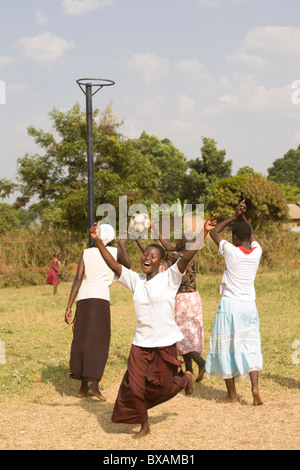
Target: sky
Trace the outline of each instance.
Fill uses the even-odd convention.
[[[115,81],[113,86],[103,88],[93,96],[93,108],[102,110],[112,102],[112,113],[123,123],[120,131],[129,138],[138,138],[143,130],[161,139],[167,138],[189,159],[201,157],[202,137],[208,137],[216,140],[218,149],[226,149],[226,159],[233,160],[233,175],[242,167],[248,166],[265,175],[275,160],[300,144],[300,2],[295,0],[43,0],[14,0],[0,3],[0,131],[1,137],[0,178],[17,179],[17,158],[42,151],[26,133],[29,125],[51,132],[53,127],[48,113],[54,108],[68,111],[78,102],[84,111],[86,107],[85,96],[75,81],[81,78],[99,78]]]

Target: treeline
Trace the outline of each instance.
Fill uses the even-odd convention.
[[[217,212],[220,218],[226,217],[232,210],[241,198],[245,198],[248,206],[248,215],[254,226],[263,228],[274,222],[281,222],[287,218],[287,202],[298,201],[300,193],[300,149],[291,150],[282,158],[275,160],[267,179],[250,167],[240,168],[236,175],[232,176],[232,160],[226,160],[226,150],[218,150],[216,140],[202,137],[201,156],[188,161],[183,154],[168,140],[149,135],[144,131],[138,139],[129,139],[120,132],[121,125],[108,106],[101,114],[99,110],[94,110],[94,186],[96,207],[106,202],[118,208],[119,196],[126,196],[129,204],[141,203],[149,207],[153,204],[172,204],[176,201],[192,204],[204,203],[206,212]],[[86,116],[78,104],[68,111],[52,110],[49,114],[53,124],[53,134],[30,126],[27,131],[41,151],[35,154],[27,154],[17,160],[17,183],[6,179],[0,180],[0,197],[6,197],[17,191],[19,195],[14,203],[1,206],[0,232],[5,232],[18,226],[28,227],[37,222],[46,229],[64,229],[81,237],[86,235],[88,215],[87,205]]]
[[[226,158],[226,150],[218,149],[216,140],[202,136],[201,157],[189,160],[167,138],[162,140],[143,131],[138,139],[129,139],[120,132],[122,124],[112,113],[110,105],[102,112],[94,110],[93,132],[94,136],[94,178],[95,206],[108,203],[118,210],[119,196],[126,196],[128,205],[143,204],[149,208],[154,204],[204,204],[206,214],[216,212],[219,219],[227,217],[241,199],[245,199],[248,207],[247,215],[254,228],[262,233],[273,227],[281,226],[288,216],[287,202],[297,202],[300,198],[300,147],[275,160],[266,177],[248,166],[239,169],[236,175],[232,176],[232,161]],[[31,126],[27,130],[40,151],[34,154],[27,154],[17,160],[17,182],[5,178],[0,180],[0,197],[5,198],[17,193],[16,199],[13,204],[0,203],[0,261],[4,267],[21,264],[26,271],[42,269],[58,251],[64,251],[65,262],[74,262],[77,254],[87,242],[88,218],[87,164],[86,151],[86,115],[77,103],[69,111],[61,111],[54,108],[49,114],[52,121],[53,132],[47,132]],[[25,247],[22,257],[17,248],[12,248],[14,243]]]

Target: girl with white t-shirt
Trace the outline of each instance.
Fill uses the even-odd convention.
[[[109,268],[96,247],[92,247],[84,250],[79,260],[76,275],[72,285],[65,315],[65,320],[69,325],[72,321],[72,305],[76,297],[76,309],[74,319],[74,325],[70,356],[70,377],[81,381],[79,393],[79,399],[88,396],[93,396],[101,400],[106,401],[101,392],[99,386],[108,357],[111,333],[110,324],[110,293],[109,289],[114,279],[114,274]],[[109,245],[115,237],[115,232],[112,226],[108,224],[102,224],[102,239],[112,257],[130,268],[130,261],[125,248],[126,240],[119,240],[119,249]]]
[[[239,203],[233,216],[220,223],[210,232],[210,236],[219,247],[219,252],[225,259],[226,266],[220,287],[221,299],[211,335],[208,354],[206,360],[206,368],[207,376],[211,375],[225,380],[228,396],[221,402],[234,402],[238,401],[235,385],[235,377],[250,375],[254,405],[261,405],[262,401],[258,387],[258,374],[262,367],[262,359],[259,326],[259,318],[256,306],[254,281],[262,253],[261,247],[257,241],[253,231],[244,214],[246,210],[245,200]],[[236,220],[241,215],[243,220],[234,226],[232,232],[232,244],[225,240],[220,233],[226,226]]]
[[[158,244],[148,245],[141,257],[142,275],[120,265],[107,250],[101,239],[97,237],[96,224],[90,229],[90,233],[104,260],[117,277],[118,281],[132,292],[137,323],[136,329],[128,361],[127,370],[122,380],[112,416],[112,421],[118,423],[141,424],[141,429],[133,438],[141,438],[150,433],[147,410],[159,404],[168,400],[184,389],[188,396],[194,391],[193,374],[188,371],[184,374],[178,374],[178,368],[183,363],[177,359],[176,342],[181,340],[183,336],[175,321],[175,314],[174,307],[176,294],[186,268],[188,264],[202,244],[203,240],[203,232],[177,262],[164,272],[158,272],[164,257],[164,249]],[[205,230],[210,231],[216,224],[214,216],[205,223]]]

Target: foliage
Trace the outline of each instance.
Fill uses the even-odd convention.
[[[232,160],[225,161],[226,150],[217,150],[217,142],[213,139],[203,137],[203,146],[201,147],[202,159],[197,158],[188,162],[188,166],[191,170],[190,173],[184,176],[184,188],[182,196],[182,199],[189,203],[206,203],[209,197],[210,192],[215,182],[221,178],[228,178],[231,176],[232,168]]]
[[[53,127],[60,140],[56,140],[53,134],[36,129],[32,126],[28,128],[28,132],[44,152],[44,154],[26,155],[18,160],[18,175],[20,183],[19,189],[22,194],[17,200],[17,205],[21,207],[30,203],[30,210],[39,216],[44,226],[52,228],[62,228],[83,235],[87,229],[87,200],[88,196],[87,191],[86,118],[85,113],[81,111],[80,107],[77,103],[71,110],[65,112],[54,109],[49,113],[53,123]],[[109,203],[117,207],[119,195],[127,195],[129,204],[145,201],[155,201],[157,196],[156,189],[160,174],[158,169],[152,165],[148,157],[142,154],[131,141],[124,138],[118,131],[118,125],[109,106],[101,115],[98,109],[94,111],[93,129],[94,165],[94,182],[95,204]],[[34,197],[38,202],[32,202]]]
[[[3,233],[11,229],[20,225],[20,223],[17,210],[12,206],[10,204],[4,203],[0,203],[0,233]]]
[[[291,149],[281,158],[276,159],[273,163],[272,167],[268,168],[268,179],[272,180],[285,185],[290,185],[295,187],[300,188],[300,144],[296,150]]]
[[[288,214],[288,208],[283,194],[278,184],[273,181],[269,181],[262,175],[258,173],[249,173],[235,176],[235,177],[223,179],[217,182],[212,189],[210,200],[206,209],[210,212],[216,212],[220,220],[229,217],[233,214],[234,209],[240,200],[245,199],[247,206],[247,217],[256,231],[259,228],[265,229],[273,223],[285,221]]]
[[[284,195],[287,202],[291,204],[296,203],[300,201],[300,187],[284,184],[279,184],[280,188]]]
[[[151,164],[159,169],[161,177],[157,185],[157,189],[161,202],[168,204],[171,204],[181,197],[184,182],[183,181],[183,176],[187,168],[186,160],[183,154],[167,139],[160,140],[155,136],[149,136],[146,132],[142,132],[140,138],[134,141],[135,146],[143,155],[148,157]]]

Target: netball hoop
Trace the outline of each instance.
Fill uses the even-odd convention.
[[[76,80],[76,82],[86,96],[86,121],[87,135],[86,139],[87,143],[87,151],[88,173],[88,219],[89,229],[94,224],[95,220],[94,195],[94,190],[93,145],[93,121],[92,100],[92,96],[104,87],[115,85],[114,81],[106,79],[90,78],[83,78]],[[89,235],[89,247],[93,246],[93,240]]]

